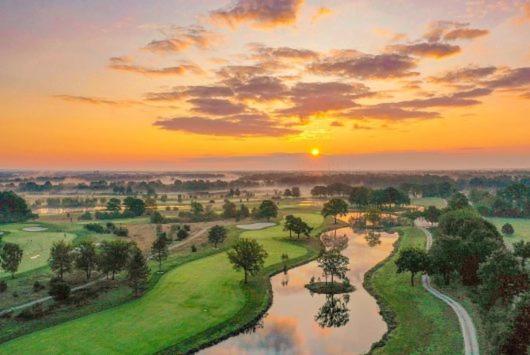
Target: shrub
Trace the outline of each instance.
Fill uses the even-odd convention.
[[[4,293],[7,289],[8,287],[6,282],[4,281],[0,281],[0,293]]]
[[[193,244],[191,247],[191,251],[193,252],[197,252],[197,247]]]
[[[98,223],[89,223],[85,225],[84,228],[88,230],[96,233],[101,234],[107,233],[107,229],[102,225]]]
[[[22,312],[18,314],[17,318],[24,320],[31,320],[40,318],[44,316],[45,312],[43,307],[41,303],[37,303],[30,308],[25,308]]]
[[[71,289],[69,285],[65,282],[57,279],[52,279],[50,282],[50,287],[49,294],[57,301],[67,300],[70,295]]]
[[[503,225],[501,230],[503,231],[501,232],[507,235],[512,235],[514,233],[514,229],[512,225],[508,223],[507,223]]]
[[[82,221],[91,220],[93,219],[92,214],[88,211],[85,212],[78,217],[78,220]]]
[[[45,287],[45,286],[38,281],[35,281],[33,285],[33,290],[34,292],[38,292],[46,288]]]
[[[118,228],[114,229],[114,233],[116,236],[127,237],[128,235],[128,229],[125,227],[116,227]]]

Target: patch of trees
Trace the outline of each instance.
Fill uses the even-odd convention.
[[[474,190],[470,193],[470,198],[475,205],[477,209],[482,215],[489,216],[503,217],[522,218],[526,218],[530,217],[530,185],[526,185],[522,183],[514,183],[502,189],[498,190],[495,196],[486,191]]]
[[[289,237],[292,237],[292,233],[296,234],[299,239],[301,234],[309,237],[311,232],[314,229],[301,219],[303,218],[292,216],[294,215],[289,215],[285,217],[284,230],[289,231]]]
[[[409,194],[416,195],[424,197],[437,197],[446,198],[450,196],[458,190],[455,183],[451,181],[440,181],[442,182],[429,183],[425,184],[405,183],[399,185],[400,190],[404,191]]]
[[[366,208],[370,206],[380,207],[389,207],[393,205],[398,206],[410,204],[410,199],[406,193],[393,187],[389,187],[382,189],[375,189],[375,190],[362,186],[356,186],[351,188],[348,198],[351,204],[359,208]]]
[[[301,194],[300,189],[299,187],[292,187],[290,190],[289,188],[285,189],[285,190],[283,194],[286,197],[300,197]]]
[[[275,218],[277,217],[279,208],[278,207],[272,200],[263,200],[259,206],[255,209],[253,210],[252,215],[256,218],[261,219],[265,219],[269,222],[271,218]]]
[[[343,199],[337,198],[333,198],[324,204],[321,213],[324,217],[333,216],[335,225],[337,222],[337,216],[343,216],[347,214],[348,210],[348,205]]]
[[[218,245],[223,243],[227,236],[227,230],[224,226],[216,225],[215,225],[208,230],[208,241],[212,244],[213,244],[216,249]]]
[[[147,209],[146,202],[142,199],[130,196],[128,196],[123,200],[123,204],[117,199],[110,199],[107,204],[107,211],[99,211],[95,212],[95,218],[101,220],[121,218],[132,218],[141,216],[145,214]],[[124,209],[121,211],[123,205]]]
[[[52,208],[67,208],[88,207],[95,207],[97,203],[97,198],[80,198],[66,197],[64,198],[47,198],[46,203],[47,207]]]
[[[37,215],[33,214],[27,204],[25,200],[12,191],[0,191],[0,223],[13,223],[25,221],[29,219],[37,218]]]
[[[11,274],[12,278],[15,278],[15,274],[19,267],[22,260],[23,255],[23,251],[21,247],[17,244],[13,243],[0,243],[0,267],[6,272]]]
[[[62,189],[64,187],[61,185],[54,185],[49,181],[44,182],[46,183],[41,184],[31,181],[27,182],[21,182],[18,186],[18,190],[24,192],[48,192],[53,190],[58,191]]]
[[[234,218],[238,221],[242,219],[248,218],[250,215],[250,211],[246,205],[242,204],[238,208],[236,204],[226,199],[222,207],[223,209],[222,216],[227,219]]]
[[[114,234],[121,237],[128,237],[128,229],[123,226],[118,226],[113,223],[109,222],[105,224],[107,225],[103,225],[99,223],[88,223],[84,225],[84,228],[92,232],[100,234]]]

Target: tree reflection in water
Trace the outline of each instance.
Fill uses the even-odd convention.
[[[374,231],[368,231],[368,233],[365,237],[365,239],[370,247],[374,247],[380,244],[381,244],[381,239],[380,241],[381,235],[381,234]]]
[[[322,328],[341,327],[345,325],[349,322],[349,309],[347,308],[350,298],[348,294],[343,294],[342,296],[338,296],[331,294],[326,296],[326,301],[315,316],[315,320]]]
[[[288,272],[285,272],[283,275],[281,282],[281,284],[284,288],[285,287],[289,284],[289,276]]]

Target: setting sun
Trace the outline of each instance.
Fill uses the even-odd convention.
[[[320,155],[320,150],[317,148],[312,148],[310,153],[311,153],[312,156],[316,156],[315,157]]]

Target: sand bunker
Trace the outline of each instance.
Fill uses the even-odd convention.
[[[259,230],[273,226],[277,225],[275,223],[271,223],[263,222],[261,223],[257,223],[241,225],[237,225],[236,227],[240,229],[247,230]]]
[[[47,230],[47,228],[35,226],[33,227],[29,227],[23,228],[23,231],[32,232],[39,232]]]

